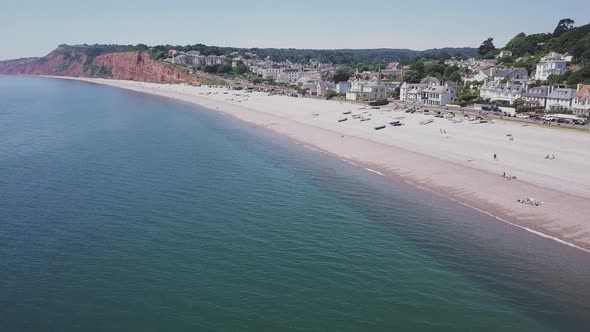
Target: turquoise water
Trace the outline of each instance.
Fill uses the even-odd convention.
[[[515,228],[447,200],[324,156],[270,133],[216,113],[171,100],[84,83],[48,79],[0,76],[0,331],[433,331],[587,331],[590,324],[590,255]]]

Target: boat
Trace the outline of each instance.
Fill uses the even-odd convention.
[[[337,122],[344,122],[348,120],[348,118],[342,118],[337,120],[339,121]]]
[[[400,122],[402,121],[393,121],[388,123],[391,125],[394,126],[400,126],[404,125]]]
[[[352,113],[352,111],[345,111],[347,112],[344,112],[341,114],[348,115]]]
[[[366,121],[370,121],[372,119],[370,118],[361,118],[360,121],[362,122]]]
[[[421,120],[420,125],[426,125],[431,123],[435,121],[433,119],[429,119],[427,120],[422,121]]]
[[[386,126],[384,125],[380,126],[378,126],[373,129],[377,130],[380,130],[386,128]]]

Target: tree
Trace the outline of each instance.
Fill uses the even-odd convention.
[[[554,31],[553,35],[554,37],[558,37],[565,32],[569,31],[569,30],[573,29],[575,22],[575,21],[569,18],[564,18],[566,19],[561,19],[558,24]]]
[[[422,78],[422,76],[418,71],[409,69],[411,70],[406,71],[403,77],[403,81],[411,83],[419,83]]]
[[[238,61],[235,68],[233,68],[233,72],[237,75],[243,75],[249,72],[249,70],[247,66],[241,61]]]
[[[344,67],[344,66],[339,68],[335,74],[333,75],[333,79],[334,83],[345,82],[349,80],[351,75],[352,75],[352,70],[348,67]]]
[[[335,90],[327,90],[324,95],[327,100],[329,100],[339,95],[338,94]]]
[[[489,53],[496,50],[496,48],[493,43],[493,38],[487,38],[480,46],[478,52],[479,55],[484,56]]]
[[[516,110],[520,111],[524,110],[525,106],[525,100],[523,98],[519,98],[515,100],[514,99],[513,106]]]
[[[448,66],[444,71],[443,80],[446,81],[458,82],[461,81],[461,77],[460,68],[456,66]]]

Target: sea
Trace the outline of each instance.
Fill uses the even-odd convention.
[[[175,100],[83,82],[45,78],[0,76],[0,331],[506,331],[590,331],[590,254],[513,226],[445,198],[336,159],[263,129],[246,124],[226,115]]]

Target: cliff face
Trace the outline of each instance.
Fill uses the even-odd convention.
[[[43,57],[4,61],[0,61],[0,74],[17,75],[41,75],[98,78],[105,78],[151,82],[185,82],[198,83],[198,76],[190,75],[187,70],[175,68],[173,66],[152,60],[147,52],[122,52],[102,54],[94,56],[85,52],[60,47]]]

